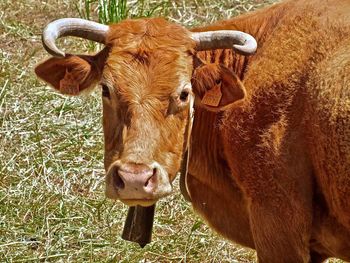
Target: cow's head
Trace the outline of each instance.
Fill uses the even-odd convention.
[[[232,48],[244,54],[254,53],[257,44],[250,35],[235,31],[221,31],[192,33],[181,26],[159,19],[128,20],[115,25],[107,26],[79,19],[63,19],[52,22],[45,30],[43,36],[44,48],[54,56],[36,67],[36,74],[60,92],[69,95],[78,95],[99,83],[102,89],[103,105],[103,123],[105,143],[106,194],[108,198],[119,199],[129,205],[152,205],[160,198],[170,193],[172,189],[171,183],[179,170],[186,142],[186,129],[188,128],[190,105],[195,94],[201,98],[214,84],[221,85],[221,104],[215,105],[221,107],[240,99],[244,96],[244,90],[239,80],[234,73],[221,65],[205,65],[196,58],[195,51],[222,48]],[[77,36],[106,44],[105,48],[95,56],[65,54],[55,46],[55,39],[68,35]]]

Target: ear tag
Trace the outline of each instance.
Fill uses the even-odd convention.
[[[73,74],[66,70],[66,72],[64,78],[60,80],[60,91],[64,94],[73,95],[77,95],[79,92],[79,82],[74,78]]]
[[[205,93],[201,101],[204,104],[209,106],[216,107],[218,106],[220,102],[222,97],[221,86],[221,82],[218,84],[217,84],[212,88]]]

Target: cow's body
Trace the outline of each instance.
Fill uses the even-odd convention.
[[[37,67],[37,74],[63,93],[76,94],[99,80],[105,87],[104,94],[105,165],[107,172],[107,195],[130,204],[150,205],[169,192],[170,184],[179,168],[185,142],[187,96],[181,92],[188,89],[192,77],[192,89],[196,96],[194,123],[192,131],[187,185],[194,207],[214,229],[227,238],[248,247],[255,248],[260,262],[319,262],[332,255],[350,261],[350,23],[350,4],[348,0],[315,1],[296,0],[284,2],[260,11],[192,31],[225,30],[239,30],[249,33],[257,39],[259,47],[254,57],[244,57],[230,50],[194,51],[194,44],[187,30],[162,20],[150,20],[128,21],[110,28],[106,42],[108,48],[93,57],[75,56],[64,58],[52,58]],[[204,105],[200,101],[205,91],[210,90],[218,80],[223,91],[222,101],[234,101],[218,111]]]
[[[345,1],[331,1],[327,2],[311,1],[306,5],[295,1],[283,4],[213,26],[208,29],[237,29],[252,34],[261,46],[254,58],[237,62],[233,59],[220,57],[221,51],[198,54],[209,62],[216,55],[215,61],[224,62],[241,76],[247,92],[247,99],[238,107],[234,105],[223,113],[215,114],[197,107],[192,137],[192,150],[190,162],[188,184],[195,210],[204,216],[211,226],[224,236],[241,244],[263,251],[268,255],[275,253],[276,262],[280,262],[281,256],[288,262],[296,262],[295,254],[307,256],[306,250],[311,249],[314,259],[336,255],[350,261],[350,30],[350,4]],[[285,243],[293,240],[306,251],[296,251]],[[258,241],[253,239],[254,234],[263,232]],[[290,237],[285,242],[279,238],[286,235]],[[258,255],[264,260],[264,252]],[[201,28],[204,32],[209,28]]]

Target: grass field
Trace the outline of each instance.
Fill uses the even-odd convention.
[[[101,118],[100,90],[88,96],[80,98],[69,98],[56,93],[34,77],[33,70],[34,65],[47,56],[41,45],[40,35],[44,25],[55,18],[80,16],[77,7],[81,2],[77,0],[0,0],[0,207],[0,262],[216,262],[255,262],[255,252],[232,244],[212,232],[192,210],[189,204],[185,202],[178,190],[171,196],[158,203],[152,243],[141,250],[137,245],[124,241],[120,237],[127,210],[126,205],[104,199],[103,145]],[[273,1],[265,0],[225,1],[213,0],[170,1],[159,11],[158,15],[166,15],[171,20],[189,26],[206,23],[255,9]],[[70,39],[61,40],[62,46],[78,52],[88,52],[92,48],[87,42]],[[92,12],[92,17],[96,19],[96,14]],[[149,5],[156,3],[144,1]]]

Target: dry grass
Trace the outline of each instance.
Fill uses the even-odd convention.
[[[59,17],[78,16],[75,5],[78,1],[68,0],[50,0],[46,1],[26,0],[1,0],[0,5],[0,152],[2,153],[0,163],[0,262],[7,262],[88,262],[255,262],[255,252],[231,244],[210,231],[192,211],[190,205],[186,203],[178,192],[162,201],[158,204],[155,222],[153,242],[143,249],[133,244],[123,241],[120,236],[127,209],[122,203],[105,200],[104,196],[103,145],[102,137],[100,96],[98,90],[89,96],[81,98],[66,98],[56,93],[35,78],[32,67],[46,56],[41,46],[40,39],[41,29],[47,22]],[[169,19],[190,26],[239,14],[272,1],[271,0],[231,1],[191,0],[193,1],[170,1],[167,11]],[[84,41],[80,41],[83,45],[75,45],[76,50],[86,52],[89,46]],[[65,46],[72,47],[73,40],[63,40]]]

